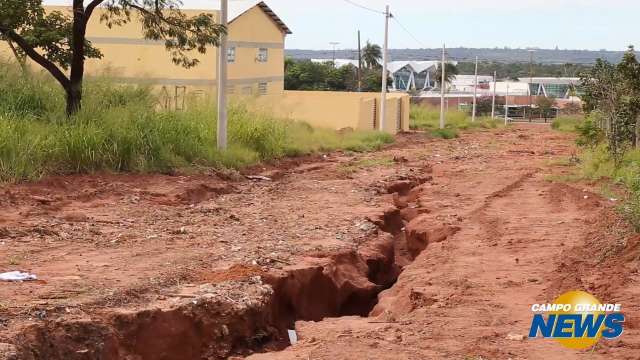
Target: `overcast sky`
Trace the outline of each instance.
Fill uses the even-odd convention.
[[[452,47],[531,47],[571,49],[593,49],[623,50],[630,44],[640,45],[640,26],[637,21],[640,10],[640,0],[450,0],[446,1],[414,0],[352,0],[362,5],[383,11],[385,4],[389,4],[398,21],[417,39],[408,34],[393,20],[390,25],[390,48],[401,48],[440,47],[444,43]],[[330,49],[329,42],[340,42],[339,48],[355,48],[357,44],[356,30],[361,29],[363,41],[369,40],[382,44],[384,29],[384,16],[357,7],[344,0],[265,0],[267,4],[277,13],[292,30],[294,34],[287,38],[286,47],[301,49]],[[217,9],[219,2],[215,0],[183,0],[186,8]],[[49,4],[69,4],[71,0],[43,0]]]

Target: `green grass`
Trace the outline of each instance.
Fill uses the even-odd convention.
[[[619,208],[621,212],[634,227],[636,231],[640,232],[640,150],[633,150],[628,152],[617,168],[614,161],[610,156],[605,145],[602,144],[592,149],[589,149],[584,151],[581,157],[580,172],[583,178],[594,180],[604,180],[616,185],[620,185],[627,190],[626,198]]]
[[[430,134],[434,137],[444,139],[452,139],[457,138],[459,137],[459,133],[457,129],[455,128],[447,128],[443,129],[439,129],[431,130]]]
[[[358,152],[375,150],[394,140],[393,136],[376,132],[352,132],[342,133],[325,129],[315,129],[307,124],[280,119],[268,113],[252,110],[246,103],[231,103],[229,110],[229,150],[224,152],[216,151],[216,108],[191,103],[187,111],[157,111],[157,99],[148,87],[118,86],[107,79],[95,79],[86,82],[82,111],[68,119],[64,114],[64,99],[62,90],[46,76],[36,73],[24,76],[15,65],[0,64],[0,135],[0,181],[34,180],[52,174],[92,173],[98,171],[123,172],[170,172],[174,170],[205,167],[239,168],[272,159],[341,149]]]
[[[471,122],[471,117],[467,113],[459,111],[450,111],[446,113],[446,122],[445,129],[439,129],[440,113],[439,109],[425,106],[412,105],[410,112],[410,127],[414,130],[422,130],[428,132],[431,136],[446,139],[451,139],[459,137],[459,132],[476,129],[484,129],[497,128],[502,123],[487,117],[478,117],[475,122]]]
[[[552,120],[551,127],[556,130],[564,132],[575,132],[578,126],[584,122],[584,117],[580,116],[562,116]]]

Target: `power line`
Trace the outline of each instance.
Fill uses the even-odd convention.
[[[352,5],[368,11],[373,12],[378,14],[382,14],[384,15],[385,13],[362,5],[350,0],[342,0]]]
[[[393,15],[392,17],[401,28],[404,31],[414,40],[421,46],[424,48],[427,48],[427,46],[408,30],[398,19],[396,15]]]

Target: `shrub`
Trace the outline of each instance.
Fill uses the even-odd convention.
[[[578,138],[576,139],[576,143],[580,146],[584,147],[593,148],[604,140],[604,133],[598,125],[600,120],[598,119],[599,115],[597,112],[592,112],[583,122],[576,125],[575,128],[578,134]]]
[[[431,131],[431,135],[438,138],[447,139],[451,139],[458,138],[459,134],[457,130],[449,128],[444,128],[446,129],[439,129],[433,130]]]
[[[572,132],[576,131],[577,126],[581,125],[584,119],[579,116],[562,116],[554,119],[551,124],[551,127],[556,130],[566,132]]]

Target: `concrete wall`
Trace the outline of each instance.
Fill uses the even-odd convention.
[[[363,130],[370,130],[379,129],[380,119],[380,94],[373,93],[312,91],[285,91],[283,96],[269,96],[256,99],[257,105],[280,116],[295,120],[304,121],[315,127],[329,128],[338,130],[348,128]],[[400,131],[409,131],[409,115],[410,97],[405,94],[389,94],[387,99],[385,131],[394,134]]]

